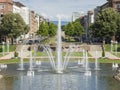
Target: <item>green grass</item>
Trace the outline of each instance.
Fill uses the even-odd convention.
[[[98,62],[101,63],[120,63],[120,60],[115,60],[103,59],[98,59]],[[95,59],[89,59],[90,62],[95,62]]]
[[[73,52],[73,54],[72,52],[70,56],[78,56],[82,57],[83,55],[83,53],[81,52]],[[39,56],[48,56],[47,52],[37,52],[36,54],[37,58]],[[53,56],[56,56],[56,52],[52,52]],[[66,52],[61,53],[63,54],[64,57],[66,54]],[[92,56],[89,54],[88,52],[88,56]]]
[[[6,64],[19,63],[20,63],[20,59],[17,58],[17,59],[3,60],[0,60],[0,63]],[[24,59],[24,62],[28,62],[29,60],[28,59]]]
[[[16,45],[10,45],[9,50],[10,52],[15,51],[16,47]],[[0,45],[0,52],[2,52],[2,45]],[[7,52],[7,45],[5,45],[5,52]]]
[[[1,58],[3,56],[1,52],[0,55]]]
[[[111,49],[111,44],[106,44],[105,47],[105,51],[109,51],[110,53]],[[115,52],[116,48],[116,45],[114,43],[112,48],[113,52]],[[118,43],[117,47],[117,51],[120,52],[120,43]]]
[[[120,57],[120,52],[117,52],[117,56],[116,53],[116,52],[111,53],[116,56],[119,57]]]
[[[120,65],[120,60],[110,60],[106,58],[104,59],[105,58],[101,58],[97,60],[99,61],[97,62],[102,63],[119,63]],[[4,60],[0,60],[0,63],[5,64],[19,63],[20,63],[20,59],[18,58],[16,59]],[[49,62],[49,60],[47,59],[36,59],[41,61],[45,61]],[[89,62],[95,62],[95,59],[89,59]],[[70,62],[73,61],[77,61],[79,59],[73,59],[75,60],[71,59],[70,58]],[[29,59],[24,59],[25,64],[27,62],[29,62]]]

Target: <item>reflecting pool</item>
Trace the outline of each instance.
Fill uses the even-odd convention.
[[[53,71],[51,71],[50,66],[47,62],[44,62],[40,67],[34,68],[35,73],[34,77],[32,76],[27,76],[27,69],[29,68],[28,64],[25,64],[25,66],[26,70],[22,71],[18,71],[17,68],[20,66],[16,64],[13,64],[7,66],[9,67],[5,70],[2,70],[0,73],[1,74],[5,77],[1,79],[0,80],[0,90],[120,90],[120,83],[116,80],[113,77],[113,73],[116,72],[112,69],[112,65],[110,64],[100,64],[100,69],[102,69],[98,71],[94,70],[94,64],[92,63],[90,63],[90,66],[92,74],[91,76],[86,76],[85,77],[84,72],[81,67],[72,67],[73,64],[76,64],[76,62],[69,64],[70,65],[68,66],[72,68],[69,68],[62,74],[58,74]]]

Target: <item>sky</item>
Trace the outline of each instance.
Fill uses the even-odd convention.
[[[72,14],[74,12],[79,12],[85,14],[88,12],[86,11],[93,10],[95,8],[97,7],[95,6],[100,6],[107,2],[107,0],[15,0],[13,1],[18,1],[22,3],[26,6],[30,8],[30,10],[34,10],[35,11],[39,14],[51,20],[56,20],[58,15],[61,15],[62,17],[62,19],[67,20],[71,20]]]

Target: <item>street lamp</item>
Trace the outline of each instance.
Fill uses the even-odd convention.
[[[111,53],[113,52],[113,48],[112,50],[113,46],[113,40],[111,40]]]
[[[5,50],[4,52],[5,49],[5,45],[4,47],[5,42],[2,42],[2,53],[3,57],[4,55]]]
[[[7,42],[7,51],[9,54],[9,39]]]
[[[118,45],[117,47],[118,42],[116,40],[115,42],[115,46],[116,56],[117,54],[117,49]]]

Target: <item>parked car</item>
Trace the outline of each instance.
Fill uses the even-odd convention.
[[[34,44],[34,40],[29,40],[28,43],[30,45]]]

